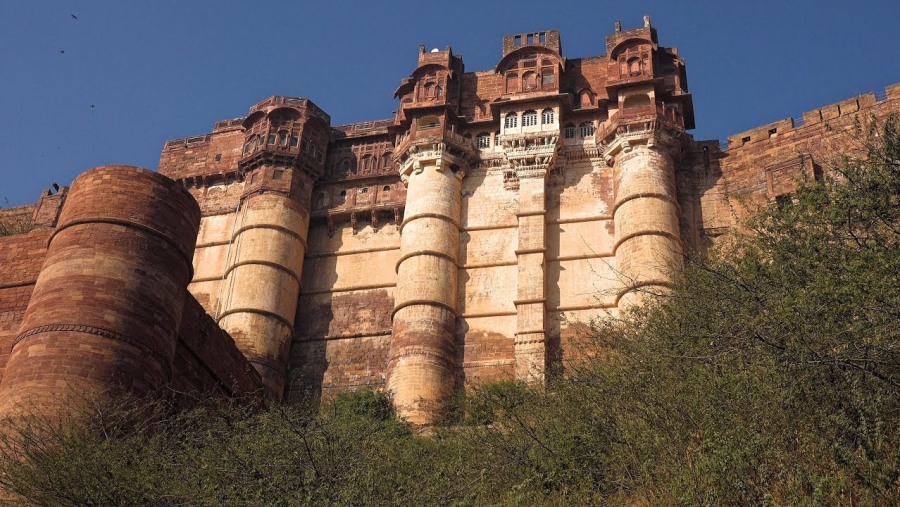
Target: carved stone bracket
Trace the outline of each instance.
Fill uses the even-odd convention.
[[[603,139],[597,138],[597,144],[606,163],[611,167],[614,163],[615,157],[620,153],[629,153],[635,146],[644,145],[650,148],[656,148],[677,156],[683,148],[682,140],[685,132],[682,127],[661,117],[644,118],[631,121],[619,120],[614,128],[606,128]]]
[[[407,186],[410,175],[420,173],[427,166],[436,166],[438,171],[451,170],[460,180],[464,177],[468,168],[472,166],[477,157],[472,141],[452,132],[445,132],[440,135],[414,139],[408,139],[402,143],[394,160],[401,176],[401,181]]]
[[[518,188],[520,179],[535,178],[546,178],[549,171],[555,167],[558,154],[560,137],[558,131],[506,135],[502,137],[501,141],[510,169],[504,176],[504,184],[507,189],[514,190]]]

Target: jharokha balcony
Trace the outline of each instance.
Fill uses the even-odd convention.
[[[652,103],[638,106],[628,107],[626,100],[626,107],[616,112],[606,121],[600,125],[595,134],[595,139],[598,145],[609,143],[611,137],[617,134],[619,126],[626,126],[630,124],[642,123],[646,124],[652,122],[666,126],[680,132],[684,132],[684,118],[679,108],[659,101]]]

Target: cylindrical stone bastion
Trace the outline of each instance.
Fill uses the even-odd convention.
[[[191,275],[191,261],[201,217],[197,203],[181,185],[161,175],[138,167],[113,165],[97,167],[82,174],[73,182],[56,229],[50,237],[47,255],[13,346],[0,389],[0,414],[11,414],[13,410],[33,407],[52,412],[118,388],[141,394],[162,387],[171,379],[178,327]]]

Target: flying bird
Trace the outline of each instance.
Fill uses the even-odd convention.
[[[65,52],[65,50],[60,50],[59,52],[60,54],[64,54]]]
[[[72,14],[70,15],[73,20],[78,20],[78,17],[76,15]]]

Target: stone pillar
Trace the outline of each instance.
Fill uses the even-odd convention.
[[[515,371],[516,379],[539,383],[543,383],[545,379],[546,359],[546,211],[545,199],[546,171],[544,168],[519,176],[519,210],[516,215],[518,220],[518,245],[515,252],[518,264],[517,297],[515,303],[517,314],[517,326],[514,345],[515,355]]]
[[[671,285],[672,274],[682,267],[683,248],[680,235],[679,214],[674,171],[674,156],[679,146],[680,129],[659,119],[620,125],[614,139],[604,144],[604,154],[614,165],[615,202],[613,212],[615,231],[615,266],[622,285],[617,297],[617,308],[624,310],[642,302],[648,296],[659,293]]]
[[[415,150],[401,167],[401,174],[408,187],[404,221],[401,225],[401,257],[397,264],[398,281],[395,293],[392,334],[388,365],[387,388],[392,395],[397,413],[416,426],[432,424],[439,417],[454,388],[455,374],[455,329],[457,313],[458,266],[461,202],[461,182],[466,171],[465,162],[445,153],[441,143],[435,143],[429,150]]]
[[[557,129],[504,135],[501,140],[504,152],[515,177],[512,187],[517,189],[519,194],[518,227],[518,244],[515,252],[518,266],[516,307],[517,315],[517,326],[514,345],[516,379],[536,383],[544,383],[547,361],[546,322],[547,318],[546,299],[546,251],[547,247],[546,216],[546,188],[548,172],[555,164],[560,136]]]
[[[191,276],[191,261],[200,221],[200,210],[194,198],[179,184],[157,173],[131,166],[101,166],[81,174],[72,185],[55,231],[50,238],[47,254],[10,355],[0,389],[0,414],[13,415],[19,410],[37,409],[49,415],[72,408],[116,388],[141,394],[161,388],[171,380],[178,328]]]
[[[307,172],[288,166],[266,164],[248,171],[245,177],[245,187],[231,240],[217,317],[221,327],[230,333],[238,347],[259,372],[271,399],[282,400],[285,386],[287,366],[297,305],[310,216],[310,203],[313,181]]]

